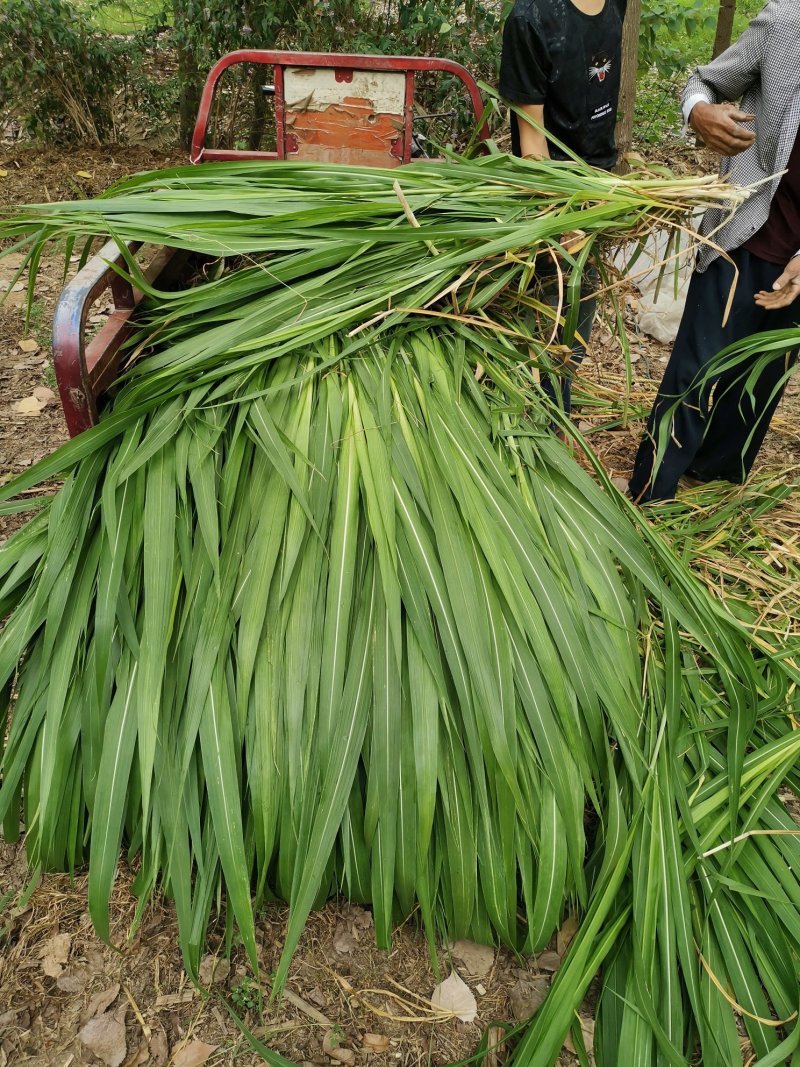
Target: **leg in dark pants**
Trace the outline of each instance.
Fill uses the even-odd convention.
[[[747,368],[737,367],[721,376],[715,388],[711,413],[704,438],[691,466],[691,473],[704,481],[720,479],[739,484],[745,481],[751,469],[783,392],[785,372],[794,360],[793,356],[788,359],[774,359],[765,366],[752,386],[752,397],[745,388],[748,372]],[[779,327],[768,328],[791,328],[795,323],[785,322]]]
[[[800,321],[800,306],[767,312],[754,303],[755,292],[770,289],[783,268],[755,257],[743,248],[731,253],[740,273],[728,323],[724,327],[721,322],[733,278],[733,266],[721,258],[714,260],[704,273],[692,275],[682,320],[669,362],[639,448],[630,485],[631,495],[640,502],[674,498],[679,477],[689,469],[706,479],[719,478],[743,482],[751,466],[783,389],[775,388],[785,370],[782,360],[771,363],[760,379],[755,390],[755,405],[743,387],[749,368],[743,364],[718,381],[712,416],[709,421],[709,407],[714,380],[699,389],[695,382],[719,351],[736,341],[762,331],[792,327]],[[661,464],[654,470],[657,440],[664,433],[670,434]],[[684,398],[662,427],[661,422],[680,397]]]

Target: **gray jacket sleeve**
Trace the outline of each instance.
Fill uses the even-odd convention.
[[[741,37],[729,48],[708,64],[698,67],[691,76],[682,96],[683,105],[690,97],[701,95],[714,104],[727,100],[737,101],[759,78],[767,41],[781,6],[795,0],[770,0]]]

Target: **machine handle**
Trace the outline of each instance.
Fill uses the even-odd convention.
[[[53,322],[53,351],[55,374],[69,434],[75,436],[98,421],[97,396],[111,384],[117,375],[122,358],[122,347],[131,330],[131,317],[143,295],[113,268],[124,266],[123,254],[115,241],[110,241],[101,248],[62,290],[55,310]],[[111,294],[113,310],[107,321],[87,345],[85,341],[86,323],[92,306],[107,289]],[[175,249],[161,248],[143,273],[151,282],[164,272],[175,256]],[[133,254],[140,246],[132,241],[126,247]]]

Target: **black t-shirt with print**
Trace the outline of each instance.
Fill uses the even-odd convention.
[[[517,0],[504,28],[499,90],[505,99],[518,104],[543,104],[545,128],[585,161],[609,170],[616,162],[615,128],[620,79],[622,28],[627,0],[606,0],[603,9],[596,15],[584,14],[569,0]],[[518,119],[512,112],[512,151],[520,155]],[[551,157],[557,159],[569,158],[551,142],[547,142]]]

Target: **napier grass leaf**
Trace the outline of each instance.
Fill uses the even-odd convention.
[[[0,687],[11,710],[0,767],[0,819],[10,840],[23,820],[30,862],[73,869],[89,859],[89,912],[104,938],[120,849],[138,861],[136,923],[159,888],[174,902],[186,970],[196,977],[213,908],[224,907],[229,943],[236,929],[256,970],[255,910],[276,897],[288,900],[291,916],[272,991],[279,995],[310,910],[338,891],[372,903],[378,942],[389,946],[393,924],[419,910],[435,964],[437,933],[537,951],[574,915],[580,922],[547,998],[510,1054],[523,1067],[555,1064],[587,990],[598,980],[595,1058],[600,1067],[743,1063],[740,1027],[765,1065],[797,1054],[795,958],[800,954],[800,847],[780,789],[798,790],[797,649],[745,626],[695,577],[675,546],[615,491],[589,449],[592,479],[548,428],[564,418],[544,405],[526,361],[529,346],[544,368],[553,321],[544,309],[541,263],[560,255],[557,236],[573,228],[587,234],[578,255],[564,257],[566,333],[577,321],[581,273],[599,242],[642,238],[653,225],[682,228],[685,211],[740,202],[744,194],[716,181],[638,173],[624,179],[574,163],[516,160],[495,154],[404,168],[400,184],[415,227],[398,199],[396,169],[240,162],[135,175],[98,199],[4,213],[0,235],[37,262],[48,239],[167,242],[224,260],[183,290],[160,292],[128,254],[124,268],[144,292],[123,376],[98,425],[0,488],[0,509],[28,507],[19,495],[57,476],[63,487],[0,550]],[[693,537],[707,546],[716,532],[698,519]],[[787,338],[773,337],[764,353],[778,358]]]

